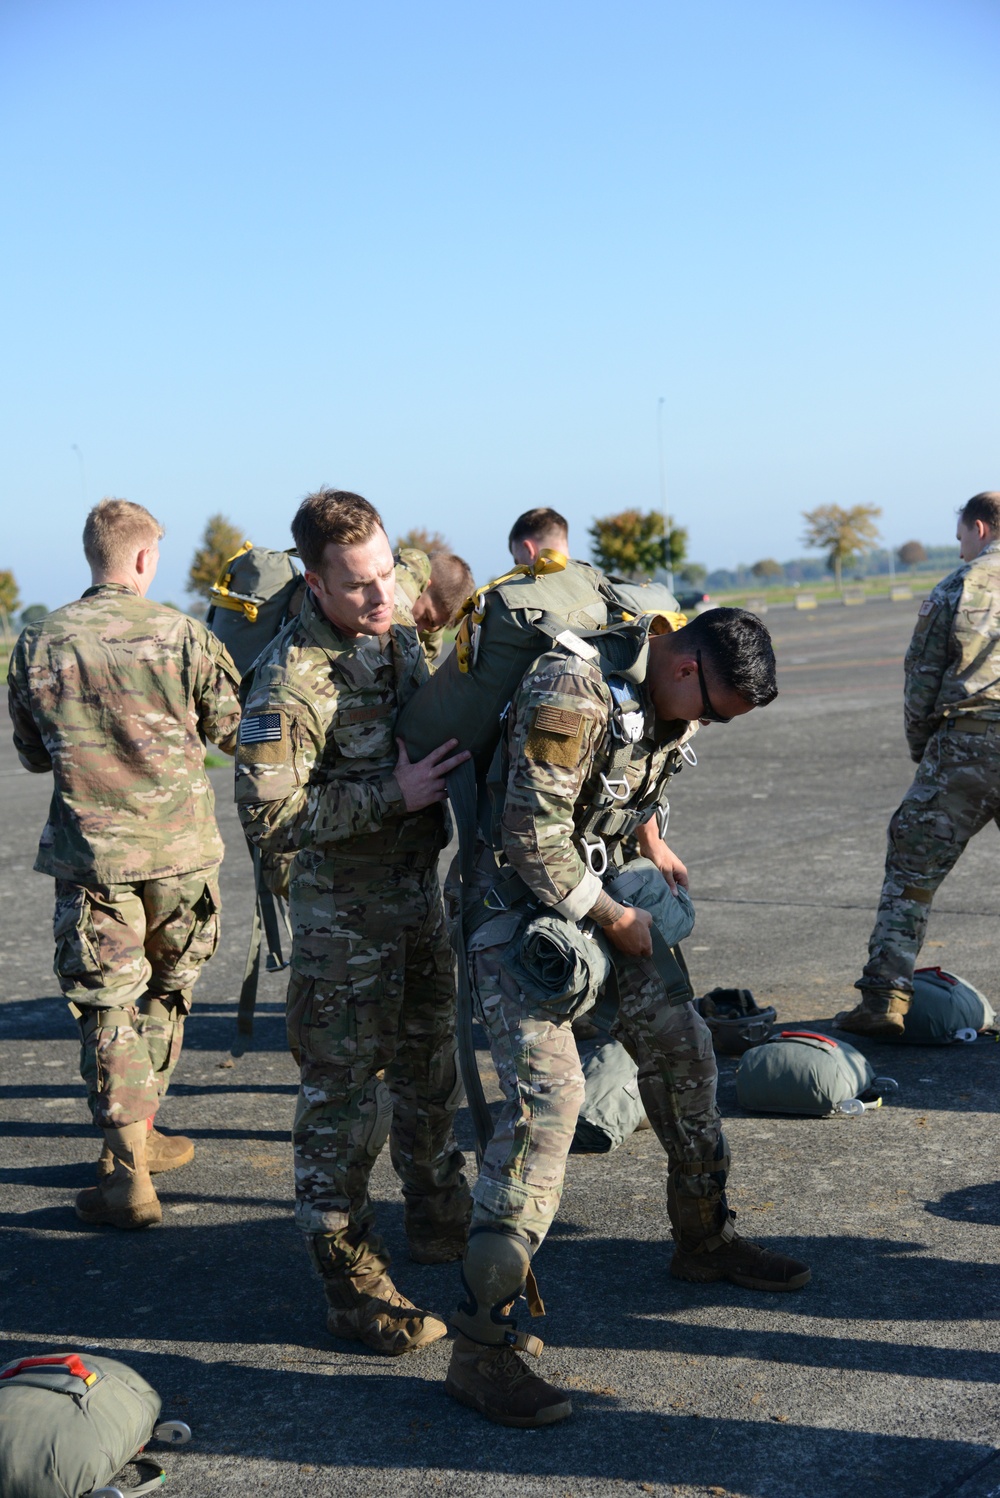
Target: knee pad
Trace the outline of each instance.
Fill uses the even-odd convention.
[[[470,1232],[462,1269],[462,1279],[465,1295],[453,1318],[458,1329],[473,1341],[487,1345],[515,1344],[516,1322],[511,1313],[513,1302],[523,1293],[530,1264],[530,1245],[526,1237],[479,1226]]]

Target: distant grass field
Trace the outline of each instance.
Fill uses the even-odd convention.
[[[833,580],[816,582],[804,582],[797,588],[790,586],[773,586],[769,588],[750,588],[738,590],[714,591],[710,595],[713,603],[729,606],[752,607],[753,603],[769,605],[793,602],[798,595],[814,596],[818,602],[837,601],[841,595]],[[898,576],[891,582],[887,576],[870,577],[856,581],[844,581],[843,591],[856,595],[860,592],[867,598],[888,597],[891,587],[909,587],[915,597],[923,597],[948,573],[943,570]]]

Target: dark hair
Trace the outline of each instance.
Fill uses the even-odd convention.
[[[513,524],[508,539],[508,548],[525,539],[539,540],[545,535],[554,530],[562,531],[568,537],[568,523],[562,515],[554,509],[546,507],[536,507],[520,515]]]
[[[994,536],[1000,535],[1000,492],[992,491],[984,491],[974,496],[966,502],[959,512],[961,521],[970,526],[977,520],[981,520]]]
[[[474,577],[468,564],[461,558],[452,553],[438,552],[431,560],[431,579],[428,590],[446,615],[450,624],[461,605],[474,589]]]
[[[698,615],[673,637],[681,649],[693,652],[699,648],[714,678],[725,688],[733,691],[754,707],[767,706],[777,695],[775,654],[769,632],[757,616],[743,609],[718,607]]]
[[[356,545],[369,540],[382,525],[381,517],[372,505],[360,495],[347,491],[338,491],[323,487],[302,501],[291,524],[291,531],[300,557],[307,569],[315,572],[320,568],[327,543],[343,546]]]

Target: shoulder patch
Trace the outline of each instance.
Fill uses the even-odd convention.
[[[289,758],[290,748],[285,713],[277,710],[246,714],[241,719],[238,736],[237,757],[241,764],[282,764]]]
[[[549,705],[543,705],[537,709],[533,726],[535,731],[567,738],[579,738],[583,723],[583,714]]]
[[[927,598],[921,604],[918,611],[919,616],[926,616],[934,612],[939,605],[937,601],[932,598]]]

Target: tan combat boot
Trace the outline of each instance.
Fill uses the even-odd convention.
[[[461,1275],[466,1294],[454,1317],[457,1333],[445,1385],[446,1392],[457,1401],[499,1424],[521,1428],[533,1428],[556,1423],[572,1414],[570,1397],[532,1372],[519,1355],[520,1349],[539,1357],[543,1344],[538,1338],[518,1332],[512,1314],[516,1299],[523,1293],[530,1262],[527,1241],[509,1234],[481,1227],[471,1233]]]
[[[397,1290],[388,1272],[388,1260],[380,1254],[378,1241],[362,1242],[357,1248],[345,1247],[336,1243],[332,1235],[310,1234],[309,1252],[323,1280],[328,1306],[326,1322],[328,1331],[336,1338],[359,1341],[379,1353],[394,1357],[423,1347],[447,1335],[447,1326],[440,1318],[417,1307]]]
[[[146,1164],[150,1174],[165,1173],[188,1164],[194,1157],[195,1147],[193,1141],[185,1135],[165,1134],[154,1128],[153,1121],[149,1119],[146,1146]],[[96,1166],[98,1180],[112,1173],[114,1157],[106,1141]]]
[[[103,1131],[112,1159],[112,1171],[99,1178],[99,1184],[78,1194],[75,1205],[77,1216],[84,1222],[109,1225],[133,1231],[162,1221],[161,1207],[151,1180],[146,1161],[147,1121],[116,1128],[108,1128]]]
[[[911,996],[894,989],[865,989],[862,1000],[854,1009],[838,1013],[834,1022],[836,1027],[847,1032],[876,1039],[900,1040],[903,1034],[905,1017],[911,1005]]]
[[[791,1291],[803,1288],[811,1279],[811,1271],[805,1263],[769,1250],[736,1232],[733,1215],[725,1208],[726,1216],[720,1228],[700,1239],[673,1228],[675,1247],[670,1269],[671,1277],[698,1283],[710,1283],[724,1279],[746,1288],[774,1292]]]

